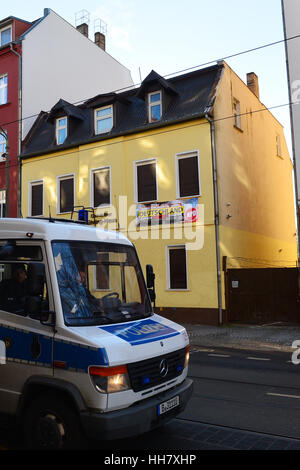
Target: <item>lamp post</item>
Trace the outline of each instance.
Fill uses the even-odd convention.
[[[9,169],[9,144],[8,135],[6,131],[0,125],[0,135],[4,138],[6,142],[5,147],[5,158],[6,178],[6,182],[5,203],[5,216],[8,217],[10,216],[9,195],[10,180]]]

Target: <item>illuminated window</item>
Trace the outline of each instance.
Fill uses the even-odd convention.
[[[109,106],[103,107],[95,110],[95,134],[99,134],[108,132],[112,129],[113,125],[113,106],[111,105]]]
[[[11,25],[10,27],[6,27],[0,30],[0,47],[1,47],[11,42],[12,40],[12,30]]]
[[[58,145],[59,145],[63,144],[67,136],[67,117],[61,117],[56,120],[56,140]]]
[[[5,75],[1,75],[0,78],[0,105],[6,104],[7,102],[7,97],[8,79],[7,74]]]
[[[151,93],[148,96],[148,110],[149,122],[156,122],[160,120],[162,115],[162,106],[161,91],[157,92]]]

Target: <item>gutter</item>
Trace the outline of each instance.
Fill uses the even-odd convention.
[[[219,225],[219,207],[217,179],[217,168],[216,157],[215,134],[215,127],[214,122],[208,114],[205,114],[205,117],[210,124],[211,132],[212,163],[213,171],[213,179],[214,197],[215,225],[216,247],[217,269],[217,281],[218,303],[218,314],[219,326],[223,324],[222,305],[222,297],[221,274],[221,265],[220,248]]]

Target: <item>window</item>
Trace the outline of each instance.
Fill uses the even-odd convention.
[[[149,122],[155,122],[160,120],[162,115],[162,108],[161,91],[157,92],[151,93],[148,96],[148,110]]]
[[[74,207],[74,175],[59,177],[58,182],[58,213],[63,213],[72,212]]]
[[[0,162],[3,161],[5,161],[5,157],[4,155],[6,152],[6,141],[5,137],[1,134],[0,135]]]
[[[42,180],[37,182],[31,182],[30,185],[30,197],[29,201],[30,205],[29,210],[29,214],[32,216],[42,216],[43,214],[43,184]]]
[[[58,145],[59,145],[63,144],[67,136],[67,117],[61,117],[63,118],[58,118],[56,121],[56,140]]]
[[[95,134],[99,134],[108,132],[112,129],[113,125],[113,106],[111,105],[109,106],[103,107],[95,110]]]
[[[280,135],[277,134],[276,137],[276,155],[280,157],[282,157],[281,143],[281,139]]]
[[[155,159],[150,161],[146,161],[136,162],[136,202],[149,202],[154,201],[158,199],[157,190],[156,164]]]
[[[184,245],[178,245],[176,246],[171,246],[167,247],[167,285],[168,289],[187,289],[187,267],[186,250]]]
[[[109,261],[109,253],[106,252],[102,253],[98,252],[97,255],[97,264],[95,268],[96,270],[96,275],[95,279],[96,283],[95,288],[97,290],[109,290],[110,288],[109,276],[110,274]]]
[[[7,74],[5,75],[0,76],[0,105],[6,104],[7,102],[7,93],[8,81]]]
[[[177,197],[181,198],[190,196],[199,196],[201,192],[200,189],[199,164],[199,157],[198,152],[194,152],[186,154],[180,154],[176,155],[176,159],[177,191]]]
[[[0,190],[0,218],[6,217],[5,216],[5,211],[6,195],[6,191],[4,190]]]
[[[0,47],[4,46],[6,44],[10,43],[12,40],[12,30],[11,25],[10,27],[6,27],[0,30]]]
[[[241,112],[240,103],[238,100],[234,99],[233,102],[233,108],[234,122],[234,126],[239,129],[242,130],[241,119]]]
[[[21,261],[23,262],[0,263],[0,275],[1,279],[0,286],[0,309],[10,313],[26,316],[28,312],[26,306],[26,298],[30,290],[30,286],[32,283],[32,270],[28,262]],[[39,297],[42,301],[41,305],[44,305],[45,311],[49,310],[46,282],[40,286],[40,293]],[[32,315],[31,318],[37,318]]]
[[[108,166],[107,168],[103,168],[95,170],[92,170],[92,207],[98,207],[101,205],[111,205],[110,180],[110,169]]]

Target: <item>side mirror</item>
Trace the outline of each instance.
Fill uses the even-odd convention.
[[[151,302],[153,302],[155,308],[155,301],[156,297],[155,290],[155,276],[152,265],[148,264],[147,266],[146,264],[146,279],[147,287],[149,294]]]
[[[153,266],[149,264],[147,264],[146,267],[146,276],[147,288],[149,289],[154,288],[155,275],[153,271]]]

